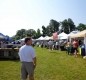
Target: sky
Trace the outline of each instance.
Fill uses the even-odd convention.
[[[0,0],[0,33],[3,33],[5,35],[12,36],[16,34],[17,30],[24,29],[33,29],[37,30],[38,28],[41,29],[42,25],[46,26],[48,25],[50,20],[53,19],[59,21],[63,21],[65,19],[71,18],[75,23],[75,25],[79,25],[77,24],[82,23],[86,24],[86,0]]]

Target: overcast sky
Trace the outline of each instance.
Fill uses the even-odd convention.
[[[39,28],[41,29],[42,24],[43,25],[47,26],[49,23],[50,19],[54,19],[58,21],[63,21],[63,20],[68,18],[72,18],[72,19],[75,23],[77,26],[79,23],[83,23],[86,24],[86,0],[0,0],[0,33],[2,33],[6,35],[12,36],[16,34],[16,31],[23,28],[26,29],[33,29],[37,30]]]

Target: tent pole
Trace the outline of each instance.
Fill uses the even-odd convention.
[[[86,32],[84,38],[84,39],[85,51],[85,57],[86,55]]]

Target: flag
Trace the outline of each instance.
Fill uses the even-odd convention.
[[[58,35],[56,31],[54,34],[53,32],[53,40],[57,40],[58,39]]]

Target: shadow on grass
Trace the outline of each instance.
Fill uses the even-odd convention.
[[[0,61],[10,61],[19,62],[19,59],[14,59],[4,58],[0,58]]]

